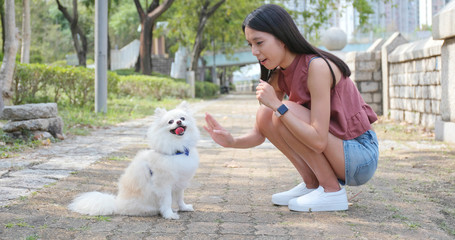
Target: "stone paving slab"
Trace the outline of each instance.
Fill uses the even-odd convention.
[[[4,204],[0,209],[0,239],[213,239],[455,239],[455,154],[451,145],[423,138],[418,134],[407,139],[392,138],[393,134],[400,136],[405,134],[385,131],[381,124],[375,127],[379,136],[381,153],[378,170],[372,180],[363,186],[347,188],[350,207],[348,211],[307,213],[292,212],[286,207],[279,207],[271,205],[271,194],[291,188],[300,182],[300,178],[290,162],[268,142],[254,149],[226,149],[216,145],[202,129],[204,112],[212,113],[222,125],[236,135],[245,133],[251,129],[258,103],[253,95],[225,95],[219,99],[195,103],[196,119],[201,129],[202,138],[198,145],[200,157],[200,167],[185,194],[186,202],[194,205],[195,211],[180,213],[180,219],[174,221],[155,216],[134,217],[128,216],[86,216],[68,211],[67,206],[74,197],[83,192],[92,191],[116,193],[118,178],[137,152],[146,147],[144,134],[150,119],[142,119],[124,123],[112,128],[96,131],[92,135],[64,141],[8,160],[30,161],[30,165],[26,165],[3,174],[0,180],[23,179],[22,184],[29,183],[29,187],[0,185],[0,203]],[[55,182],[46,185],[47,180]],[[120,158],[107,158],[114,155]]]

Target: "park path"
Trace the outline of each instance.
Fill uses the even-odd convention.
[[[351,204],[349,210],[344,212],[306,213],[291,212],[285,207],[272,206],[270,199],[273,193],[288,189],[299,183],[299,176],[290,163],[269,142],[252,149],[225,149],[216,145],[202,129],[204,113],[209,112],[226,128],[236,135],[245,133],[252,127],[258,103],[253,94],[229,94],[214,100],[202,101],[193,104],[202,136],[198,145],[201,164],[186,194],[186,202],[194,205],[195,212],[180,213],[180,220],[165,220],[158,216],[149,217],[105,216],[90,217],[67,211],[67,205],[79,193],[89,191],[115,192],[118,178],[136,152],[147,147],[145,140],[145,133],[151,117],[123,123],[111,128],[94,131],[91,135],[72,138],[0,161],[0,239],[354,239],[455,239],[455,155],[450,144],[433,141],[425,132],[382,121],[375,125],[380,141],[380,157],[379,168],[371,181],[361,187],[346,187]]]

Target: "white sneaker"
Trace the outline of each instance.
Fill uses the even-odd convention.
[[[290,190],[283,192],[277,193],[272,195],[272,203],[276,205],[280,205],[284,206],[288,205],[289,200],[293,199],[294,198],[302,196],[311,192],[316,189],[310,189],[306,188],[305,182],[304,184],[303,182],[298,185]]]
[[[303,196],[296,198],[290,200],[288,206],[290,210],[295,211],[309,212],[322,211],[340,211],[348,209],[348,203],[346,191],[343,187],[337,192],[324,192],[324,188],[320,186],[319,188],[312,192]]]

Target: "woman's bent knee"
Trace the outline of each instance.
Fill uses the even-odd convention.
[[[257,125],[260,129],[263,128],[271,127],[273,111],[269,108],[261,105],[258,110],[256,115],[256,119]]]

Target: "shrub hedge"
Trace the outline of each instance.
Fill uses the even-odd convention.
[[[95,70],[81,67],[63,66],[54,66],[42,64],[23,64],[17,63],[13,85],[15,93],[13,97],[14,105],[35,102],[51,101],[56,102],[63,102],[80,106],[94,102],[95,94]],[[158,100],[168,97],[185,98],[189,97],[189,85],[183,81],[160,76],[130,75],[119,75],[114,72],[108,71],[108,90],[110,98],[119,95],[128,95],[146,97],[151,97]],[[206,82],[196,82],[196,97],[215,97],[219,90],[218,86],[212,83]]]
[[[213,83],[205,81],[204,82],[196,81],[195,84],[195,97],[199,98],[203,98],[212,97],[218,94],[219,90],[219,86]]]

